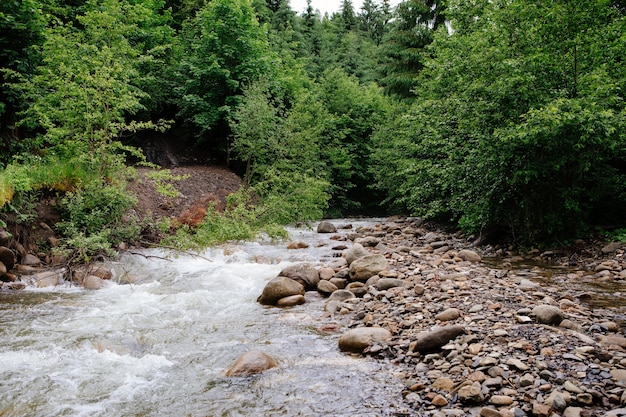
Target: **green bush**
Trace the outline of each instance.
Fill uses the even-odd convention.
[[[137,219],[131,216],[125,216],[128,210],[135,204],[136,200],[120,185],[97,182],[92,182],[82,189],[67,193],[60,201],[58,207],[63,220],[57,224],[57,228],[66,239],[66,246],[77,249],[81,260],[85,260],[92,256],[100,254],[111,255],[110,249],[112,245],[124,241],[134,241],[138,239],[141,229]]]

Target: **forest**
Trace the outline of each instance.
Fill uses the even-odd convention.
[[[39,198],[55,194],[61,219],[56,226],[68,248],[82,248],[86,255],[109,250],[113,242],[135,239],[146,226],[124,217],[134,202],[125,187],[135,164],[150,163],[135,145],[137,137],[156,131],[200,149],[216,163],[228,165],[244,179],[245,186],[233,197],[227,213],[210,215],[197,230],[176,229],[179,241],[226,227],[225,238],[263,230],[272,235],[278,225],[337,216],[403,213],[450,224],[471,235],[493,234],[522,246],[562,244],[601,229],[626,240],[626,3],[622,0],[409,0],[392,7],[388,1],[365,0],[357,11],[350,0],[344,0],[337,13],[320,15],[311,5],[300,15],[284,0],[9,0],[0,3],[0,131],[0,202],[3,218],[28,223]],[[151,225],[167,229],[174,225]]]

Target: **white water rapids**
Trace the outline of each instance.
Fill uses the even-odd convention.
[[[91,291],[69,286],[0,293],[0,416],[391,416],[401,407],[401,382],[392,376],[393,368],[371,360],[351,357],[338,351],[337,342],[339,335],[321,332],[323,301],[316,293],[307,293],[305,305],[289,309],[267,308],[255,302],[265,284],[287,265],[304,261],[316,264],[323,258],[330,259],[334,242],[307,229],[290,230],[292,239],[309,241],[311,248],[303,250],[287,250],[285,242],[232,244],[207,250],[203,255],[213,261],[186,255],[164,259],[168,254],[153,250],[142,252],[156,257],[125,255],[115,267],[117,282],[132,276],[136,284],[112,284],[104,289]],[[239,355],[254,348],[278,358],[280,366],[261,374],[244,378],[226,378],[223,373]]]

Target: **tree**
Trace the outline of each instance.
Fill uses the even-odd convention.
[[[32,75],[40,59],[39,49],[44,41],[44,30],[46,23],[43,12],[35,0],[25,0],[18,2],[1,2],[0,7],[0,30],[3,34],[0,38],[0,71],[0,92],[0,135],[2,142],[0,149],[0,163],[6,163],[14,153],[25,150],[21,135],[15,128],[15,117],[17,112],[24,109],[19,96],[19,92],[9,86],[17,80],[16,75],[27,79]],[[7,78],[8,70],[15,76]]]
[[[382,74],[381,85],[390,93],[404,99],[411,99],[415,96],[413,91],[417,84],[417,76],[424,66],[425,57],[425,47],[433,41],[434,31],[444,22],[443,7],[441,0],[408,0],[400,3],[397,7],[393,24],[383,39],[381,47],[382,54],[381,61],[381,70]]]
[[[380,7],[374,0],[365,0],[357,17],[358,25],[360,31],[377,45],[379,45],[383,37],[387,31],[387,26],[391,17],[390,8],[388,0]]]
[[[622,223],[624,216],[626,146],[624,134],[625,113],[622,92],[626,78],[618,51],[624,48],[624,21],[608,1],[600,0],[582,3],[563,0],[541,4],[525,0],[498,2],[457,0],[448,4],[454,34],[439,30],[430,48],[433,58],[425,61],[426,66],[418,78],[417,99],[408,112],[376,135],[377,150],[374,174],[383,188],[392,190],[394,201],[409,208],[414,213],[456,221],[468,231],[477,232],[491,228],[505,228],[522,243],[531,244],[576,236],[594,221]]]
[[[133,114],[143,108],[140,100],[146,95],[135,85],[139,78],[137,62],[142,58],[141,52],[130,44],[129,37],[137,31],[137,24],[133,19],[135,7],[122,0],[105,0],[98,3],[94,1],[88,3],[88,12],[76,17],[83,30],[78,31],[70,24],[57,24],[46,31],[46,38],[42,50],[42,62],[32,79],[23,78],[20,85],[22,96],[29,104],[23,123],[32,129],[40,128],[45,132],[42,138],[47,146],[62,148],[70,141],[93,153],[101,144],[117,137],[123,128],[125,117]]]
[[[178,98],[179,116],[187,123],[196,128],[200,141],[206,142],[211,134],[214,145],[225,145],[223,140],[228,134],[227,118],[233,107],[238,104],[245,87],[270,71],[273,59],[269,51],[267,35],[256,19],[254,11],[249,0],[213,0],[205,5],[197,14],[194,19],[184,26],[182,34],[182,54],[178,71],[179,84],[176,90]]]

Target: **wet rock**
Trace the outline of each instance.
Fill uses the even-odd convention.
[[[352,329],[342,335],[339,340],[339,350],[356,353],[361,353],[368,347],[377,342],[382,342],[390,340],[392,336],[391,332],[387,329],[375,327],[363,327]]]
[[[11,290],[22,290],[26,288],[26,283],[25,283],[21,281],[16,281],[14,282],[10,282],[2,284],[2,288],[4,289]]]
[[[40,288],[55,286],[59,285],[61,281],[61,275],[59,271],[51,270],[52,271],[47,271],[34,274],[30,277],[31,282],[37,287]]]
[[[348,290],[338,290],[333,292],[330,296],[328,301],[334,301],[343,302],[347,300],[356,298],[355,294],[352,292]]]
[[[562,322],[565,317],[564,313],[557,307],[549,305],[543,304],[535,307],[532,311],[538,323],[545,324],[558,325]]]
[[[0,262],[5,265],[5,266],[8,272],[9,271],[14,268],[15,262],[15,255],[13,251],[6,247],[2,246],[0,246]]]
[[[257,300],[260,303],[266,305],[275,305],[276,302],[282,298],[294,295],[304,295],[305,290],[302,284],[284,276],[278,276],[267,283],[262,293]]]
[[[439,351],[441,347],[445,345],[450,341],[461,335],[466,333],[464,328],[460,326],[455,325],[453,326],[448,326],[433,330],[434,331],[425,332],[418,334],[416,340],[410,343],[410,351],[423,353],[427,353]]]
[[[295,295],[284,297],[278,300],[275,305],[278,307],[292,307],[298,305],[304,304],[305,302],[305,297],[302,295],[299,294]]]
[[[319,273],[313,265],[309,263],[303,263],[284,268],[278,275],[289,278],[299,283],[307,290],[315,290],[320,280]]]
[[[331,222],[325,221],[323,221],[318,224],[317,229],[317,233],[335,233],[337,230],[335,226]]]
[[[347,262],[348,266],[357,259],[366,256],[371,253],[361,245],[356,242],[353,246],[344,253],[344,256]]]
[[[225,373],[227,377],[237,377],[250,375],[259,373],[278,366],[277,361],[272,357],[258,350],[252,350],[241,355]]]
[[[378,254],[372,254],[357,259],[350,264],[350,279],[357,281],[364,281],[384,270],[388,269],[389,265],[386,258],[382,255]]]
[[[82,284],[86,277],[91,275],[99,278],[103,280],[108,280],[112,279],[113,275],[112,271],[108,268],[102,265],[95,264],[91,265],[77,268],[73,271],[72,281]]]
[[[103,279],[97,276],[93,275],[89,275],[84,278],[82,282],[82,286],[86,289],[89,289],[94,290],[103,288],[109,284],[109,281]]]
[[[360,282],[351,282],[346,286],[346,290],[352,292],[355,296],[360,298],[364,296],[367,292],[368,291],[367,287],[364,283]]]
[[[292,250],[305,249],[309,247],[309,244],[303,241],[292,241],[287,245],[287,249]]]

